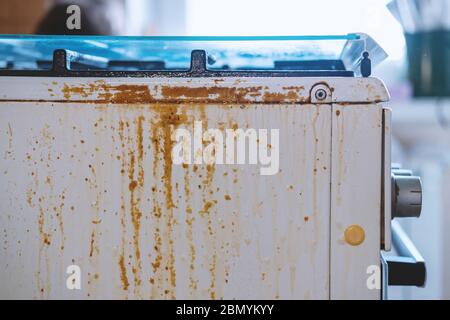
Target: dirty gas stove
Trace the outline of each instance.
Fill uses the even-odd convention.
[[[2,244],[0,251],[0,298],[98,298],[161,299],[186,298],[317,299],[386,299],[389,285],[425,285],[425,262],[393,217],[419,216],[421,201],[420,179],[407,170],[390,167],[390,98],[383,82],[370,76],[372,67],[387,56],[367,34],[351,34],[340,36],[236,37],[136,37],[0,36],[0,124],[1,168],[0,217]],[[392,243],[398,256],[389,253]]]

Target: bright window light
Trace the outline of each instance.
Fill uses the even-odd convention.
[[[253,0],[187,0],[187,35],[302,35],[344,34],[358,32],[364,32],[373,37],[383,48],[388,54],[390,59],[399,60],[404,57],[404,41],[402,29],[386,8],[386,4],[390,0]]]

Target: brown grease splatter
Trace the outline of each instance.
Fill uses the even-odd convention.
[[[129,284],[125,262],[125,257],[126,235],[126,210],[124,198],[124,190],[122,190],[121,195],[121,224],[122,228],[121,241],[121,252],[119,258],[119,264],[120,276],[122,283],[123,290],[127,291],[129,287]],[[119,127],[118,132],[121,145],[122,155],[121,159],[125,159],[125,149],[124,151],[125,145],[124,130],[125,124],[123,120],[119,120]],[[125,172],[125,164],[123,160],[121,163],[121,173]]]
[[[193,238],[193,224],[196,218],[192,214],[192,210],[190,207],[190,195],[191,193],[189,188],[190,184],[188,165],[183,165],[184,170],[184,187],[186,207],[186,220],[187,228],[186,235],[189,245],[189,286],[191,291],[191,295],[193,297],[198,285],[198,281],[195,280],[194,273],[195,269],[196,251]]]
[[[144,116],[139,116],[137,120],[137,126],[136,133],[137,137],[138,153],[137,161],[138,169],[138,173],[137,182],[135,179],[135,166],[136,158],[131,141],[129,143],[130,147],[128,151],[128,155],[130,160],[128,175],[130,181],[129,185],[130,197],[130,210],[131,220],[133,227],[133,241],[135,252],[135,263],[132,269],[134,276],[134,286],[136,294],[139,295],[138,289],[141,282],[140,275],[142,267],[141,262],[141,257],[139,244],[140,228],[140,222],[142,215],[140,208],[142,186],[144,185],[143,162],[143,126]],[[139,186],[139,190],[135,190],[137,186]]]
[[[95,236],[95,231],[92,231],[91,236],[90,243],[90,247],[89,256],[92,257],[94,252],[94,248]]]
[[[70,100],[73,94],[86,98],[92,97],[95,93],[99,93],[95,102],[102,103],[116,103],[120,104],[137,103],[147,103],[155,101],[151,96],[147,85],[132,85],[128,84],[116,85],[108,85],[103,81],[99,80],[94,82],[79,86],[71,86],[64,84],[62,92],[66,100]]]
[[[101,80],[96,81],[83,85],[71,86],[64,84],[62,91],[65,101],[77,101],[71,100],[73,95],[83,98],[84,103],[90,98],[93,98],[87,102],[104,103],[116,103],[120,104],[141,103],[143,104],[161,102],[170,103],[190,102],[203,103],[215,103],[213,102],[244,104],[249,103],[293,103],[306,102],[307,98],[301,95],[304,88],[300,86],[288,86],[282,87],[283,92],[270,92],[268,86],[223,87],[217,85],[220,79],[215,79],[215,86],[205,87],[171,86],[163,85],[159,86],[155,86],[155,93],[158,89],[162,95],[153,96],[150,91],[148,85],[133,85],[129,84],[113,85],[106,84],[106,82]]]
[[[126,268],[125,264],[124,257],[122,254],[119,259],[120,275],[123,287],[123,290],[128,290],[129,284],[127,276]]]
[[[210,254],[209,270],[210,274],[210,284],[208,289],[211,299],[216,299],[216,263],[217,261],[216,236],[214,232],[214,224],[216,221],[211,214],[211,210],[218,201],[214,199],[210,199],[210,196],[214,194],[214,191],[212,187],[212,183],[214,178],[215,170],[216,169],[214,165],[205,165],[205,178],[203,181],[203,206],[199,213],[201,217],[206,218],[207,232],[208,239],[207,244],[212,247],[208,251]],[[208,119],[206,114],[205,105],[200,105],[200,116],[203,123],[208,127]]]
[[[163,262],[165,267],[159,270],[158,278],[162,277],[161,271],[167,270],[168,274],[168,283],[169,287],[164,290],[164,295],[171,298],[175,298],[176,277],[173,232],[173,227],[176,223],[173,210],[176,208],[173,197],[172,173],[173,168],[172,155],[173,144],[172,137],[172,130],[182,124],[187,123],[187,118],[185,113],[180,111],[178,105],[152,105],[152,111],[156,113],[156,119],[151,123],[152,129],[151,131],[153,144],[155,151],[154,157],[153,172],[154,177],[158,177],[158,172],[159,160],[162,160],[162,176],[161,181],[163,186],[164,194],[165,209],[164,215],[161,214],[162,210],[157,200],[157,189],[155,185],[152,189],[155,198],[153,212],[157,220],[156,225],[162,225],[160,230],[159,226],[155,231],[155,246],[156,256],[152,265],[155,274]],[[163,244],[168,247],[164,257],[167,259],[163,259],[161,248]],[[154,282],[154,276],[150,280]]]

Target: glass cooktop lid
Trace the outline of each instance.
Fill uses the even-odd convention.
[[[388,56],[381,47],[368,35],[356,33],[344,35],[306,36],[246,36],[238,37],[188,36],[184,37],[172,36],[141,36],[137,37],[121,36],[54,36],[32,35],[0,35],[0,70],[48,70],[52,68],[53,54],[55,50],[66,50],[71,69],[78,70],[189,70],[191,62],[191,54],[193,50],[205,50],[207,57],[207,70],[344,70],[359,73],[359,65],[364,52],[368,52],[373,67]]]

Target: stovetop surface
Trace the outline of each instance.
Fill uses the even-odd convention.
[[[67,69],[73,71],[107,71],[111,72],[158,71],[184,71],[192,69],[192,53],[196,50],[204,50],[206,57],[205,62],[207,70],[216,71],[237,71],[250,72],[255,70],[266,71],[308,71],[357,72],[363,52],[370,52],[371,62],[376,64],[387,56],[372,38],[364,34],[348,34],[342,35],[308,36],[260,36],[229,37],[191,36],[186,37],[168,36],[156,37],[92,36],[48,36],[26,35],[0,35],[0,75],[6,71],[27,70],[31,71],[52,70],[55,64],[55,52],[64,50],[67,61]]]

